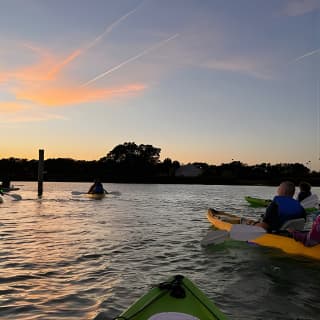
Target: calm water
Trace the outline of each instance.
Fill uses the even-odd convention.
[[[212,207],[250,217],[259,216],[264,210],[249,208],[244,199],[245,195],[267,198],[273,197],[275,187],[171,185],[104,184],[108,191],[120,191],[121,195],[109,195],[102,200],[92,200],[79,196],[72,196],[70,191],[88,191],[89,183],[45,183],[43,199],[37,200],[37,183],[21,182],[21,190],[15,192],[24,198],[20,201],[13,201],[8,197],[4,198],[5,202],[0,205],[0,319],[93,319],[105,312],[111,318],[116,316],[153,285],[174,274],[183,274],[190,278],[232,319],[319,319],[320,262],[285,255],[278,251],[237,242],[231,242],[207,248],[201,247],[200,242],[211,226],[205,217],[207,208]],[[320,196],[320,188],[314,188],[315,192]]]

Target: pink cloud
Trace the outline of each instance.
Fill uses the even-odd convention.
[[[113,88],[102,88],[97,89],[93,88],[81,88],[77,86],[43,86],[45,85],[37,86],[29,86],[21,88],[15,90],[16,98],[19,100],[26,100],[39,105],[54,107],[71,105],[93,101],[99,101],[113,98],[117,96],[125,96],[145,90],[146,86],[142,84],[131,84]]]
[[[287,3],[287,4],[284,10],[284,13],[289,16],[296,16],[303,15],[312,11],[320,9],[320,1],[318,0],[292,0]]]
[[[7,102],[0,102],[0,113],[14,113],[21,110],[26,110],[24,109],[30,108],[30,106],[24,103],[13,101],[9,101]]]
[[[77,50],[73,52],[65,58],[57,57],[50,53],[44,49],[38,48],[31,45],[23,45],[37,54],[36,59],[37,59],[33,64],[14,70],[0,73],[0,80],[3,79],[3,81],[8,81],[12,80],[20,82],[52,81],[58,79],[59,73],[62,73],[63,69],[77,57],[81,54],[81,50]]]
[[[53,107],[56,106],[64,106],[109,99],[116,96],[127,96],[145,90],[146,86],[142,84],[138,83],[120,85],[116,87],[106,88],[80,88],[80,85],[72,84],[64,76],[63,70],[75,59],[82,54],[82,49],[76,50],[63,59],[57,57],[45,50],[28,44],[26,47],[38,55],[38,60],[31,65],[22,67],[12,71],[4,72],[0,74],[0,80],[3,83],[7,82],[9,89],[15,96],[17,100],[14,102],[2,103],[0,106],[0,112],[14,112],[25,108],[25,104],[19,102],[22,101],[27,101],[31,104]]]
[[[30,51],[33,55],[33,61],[22,66],[0,72],[0,84],[11,94],[15,94],[16,101],[4,102],[0,103],[0,113],[12,114],[20,111],[23,119],[46,119],[46,116],[42,117],[27,117],[23,114],[25,109],[31,109],[35,107],[58,107],[111,99],[114,97],[126,97],[145,90],[146,86],[137,82],[122,84],[109,88],[81,88],[80,84],[71,83],[64,72],[68,65],[87,51],[95,46],[119,24],[126,19],[137,10],[137,8],[122,16],[105,29],[101,34],[88,44],[76,50],[65,56],[54,54],[45,48],[42,48],[30,43],[25,43],[21,46],[28,50],[25,58],[30,59]],[[27,52],[20,51],[23,55]]]
[[[62,71],[64,67],[68,65],[70,63],[76,58],[81,55],[82,51],[81,50],[77,50],[75,51],[62,61],[58,63],[49,71],[48,76],[55,77],[58,73]]]
[[[5,118],[6,119],[1,119],[0,124],[0,125],[5,124],[19,123],[32,122],[39,122],[51,120],[65,120],[66,118],[62,116],[54,114],[45,113],[41,113],[37,112],[32,112],[15,114]]]
[[[204,66],[211,69],[232,72],[236,72],[246,74],[250,76],[262,79],[270,79],[271,75],[263,69],[263,66],[260,66],[257,62],[252,59],[242,58],[231,58],[227,59],[212,59],[205,63]]]

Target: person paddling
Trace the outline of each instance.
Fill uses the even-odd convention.
[[[277,194],[271,203],[267,208],[261,222],[255,223],[253,225],[259,226],[265,229],[269,232],[275,232],[279,231],[281,227],[286,221],[294,219],[302,218],[306,219],[306,214],[305,210],[297,200],[293,198],[295,191],[295,186],[293,182],[289,181],[284,181],[278,186]]]
[[[298,194],[297,199],[304,208],[314,208],[318,209],[319,207],[319,200],[317,195],[311,192],[311,186],[309,183],[302,181],[299,185],[300,191]]]
[[[9,178],[5,177],[2,181],[2,184],[1,182],[0,188],[6,189],[10,189],[10,186],[11,182]]]
[[[106,194],[108,193],[104,188],[100,180],[101,179],[95,179],[94,183],[90,188],[88,192],[90,194],[102,194],[106,193]]]

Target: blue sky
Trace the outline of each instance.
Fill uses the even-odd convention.
[[[2,0],[0,14],[1,44],[0,57],[0,127],[5,137],[0,144],[0,157],[37,158],[38,149],[45,148],[45,157],[65,157],[77,159],[96,160],[104,156],[116,145],[131,141],[141,144],[150,144],[161,148],[161,160],[167,157],[185,163],[198,161],[216,165],[236,160],[249,164],[263,163],[300,162],[320,171],[320,104],[319,100],[320,42],[320,0],[143,0],[72,0],[68,1],[30,0]]]

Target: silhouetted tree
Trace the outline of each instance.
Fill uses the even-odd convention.
[[[239,161],[233,161],[229,163],[224,163],[219,166],[200,162],[192,163],[203,170],[202,175],[196,178],[178,179],[174,173],[180,166],[179,161],[173,161],[169,158],[164,159],[162,163],[159,159],[161,149],[148,144],[142,144],[138,145],[133,142],[126,142],[115,147],[104,157],[96,161],[75,160],[70,158],[65,158],[47,159],[44,164],[46,173],[45,180],[58,181],[90,181],[98,177],[104,181],[139,182],[151,182],[190,183],[225,184],[245,184],[249,183],[270,184],[274,185],[285,179],[289,179],[297,183],[303,180],[309,181],[313,185],[320,185],[320,172],[310,171],[307,167],[299,163],[280,163],[272,165],[269,163],[263,163],[250,166]],[[8,177],[11,181],[24,180],[37,180],[38,160],[34,160],[20,159],[11,157],[7,159],[0,159],[0,180]]]
[[[133,142],[125,142],[124,144],[120,144],[115,147],[109,152],[104,160],[111,160],[118,163],[134,160],[140,160],[151,164],[155,164],[159,162],[159,159],[161,150],[160,148],[156,148],[151,145],[147,145],[141,144],[139,146]]]
[[[121,177],[150,177],[156,173],[156,166],[159,162],[159,160],[161,149],[148,145],[140,144],[139,146],[133,142],[126,142],[123,144],[118,145],[109,152],[105,157],[100,160],[107,165],[109,169],[112,168],[114,174]]]

